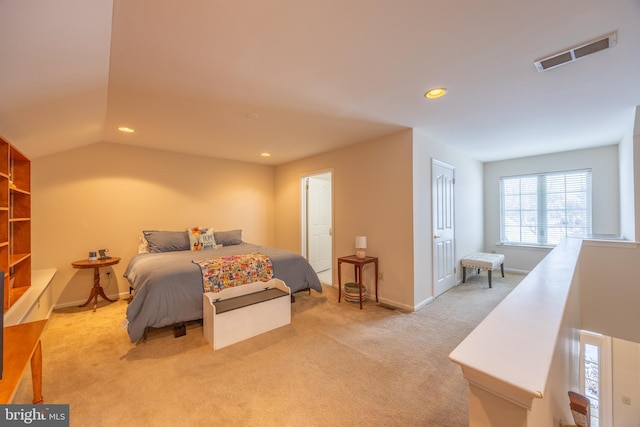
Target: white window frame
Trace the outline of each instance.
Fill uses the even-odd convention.
[[[573,170],[500,177],[500,242],[505,245],[553,247],[557,243],[549,243],[549,228],[547,225],[547,212],[554,210],[547,205],[546,182],[548,177],[566,176],[578,174],[586,174],[586,213],[585,235],[592,235],[592,173],[591,169],[580,169],[578,170]],[[536,196],[536,242],[531,242],[523,241],[523,232],[527,227],[524,223],[523,217],[527,210],[520,204],[521,219],[519,227],[520,231],[520,240],[508,240],[506,228],[505,207],[505,192],[504,185],[506,181],[528,179],[536,178],[536,188],[535,193],[527,193]],[[564,237],[567,237],[567,229],[572,227],[567,223],[564,230]],[[522,198],[526,193],[521,192],[517,194]],[[564,195],[572,193],[565,188]],[[568,209],[565,200],[564,211]],[[556,230],[562,229],[557,227],[551,227]]]
[[[586,396],[585,383],[586,370],[585,367],[585,345],[589,344],[598,348],[599,357],[598,364],[598,410],[591,409],[592,422],[591,426],[606,427],[613,427],[612,416],[612,358],[611,337],[588,331],[580,330],[580,360],[579,364],[580,384],[580,393]],[[598,418],[598,425],[593,422],[594,416]]]

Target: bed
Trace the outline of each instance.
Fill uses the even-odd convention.
[[[263,254],[270,258],[273,266],[273,277],[280,279],[290,288],[292,294],[303,290],[312,289],[322,293],[322,288],[317,275],[305,258],[296,253],[280,249],[242,242],[237,231],[215,233],[217,243],[212,247],[204,247],[199,250],[191,250],[194,240],[184,242],[182,232],[144,232],[148,240],[149,252],[142,251],[131,259],[124,274],[135,294],[127,307],[125,324],[131,341],[136,342],[144,336],[148,327],[160,328],[202,318],[203,277],[201,269],[194,261],[213,258],[256,253]],[[157,238],[161,233],[174,233],[171,240],[164,234],[161,239]]]

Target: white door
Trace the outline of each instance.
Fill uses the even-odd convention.
[[[308,244],[308,261],[317,273],[331,268],[331,173],[308,176],[307,204]]]
[[[438,296],[455,285],[456,279],[454,271],[455,265],[454,236],[454,168],[434,159],[432,163],[432,198],[433,258],[432,262],[433,270],[434,297]]]

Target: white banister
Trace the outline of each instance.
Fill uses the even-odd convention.
[[[535,268],[453,351],[449,356],[452,361],[460,365],[464,376],[469,383],[469,423],[470,427],[485,426],[497,427],[502,426],[558,425],[557,407],[562,407],[567,390],[574,389],[577,384],[577,369],[567,369],[567,363],[577,363],[577,330],[579,326],[579,300],[576,269],[582,241],[578,239],[565,239],[538,264]],[[549,389],[556,390],[555,395],[549,395]]]

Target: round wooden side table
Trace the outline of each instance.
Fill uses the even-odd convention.
[[[97,306],[98,296],[100,296],[104,299],[110,302],[116,302],[106,296],[102,287],[100,284],[100,276],[99,271],[100,267],[105,267],[114,265],[120,262],[121,257],[112,257],[104,259],[92,260],[85,259],[72,262],[72,266],[79,269],[94,268],[94,284],[89,297],[85,303],[78,307],[85,307],[93,298],[94,300],[93,311],[96,312]]]

